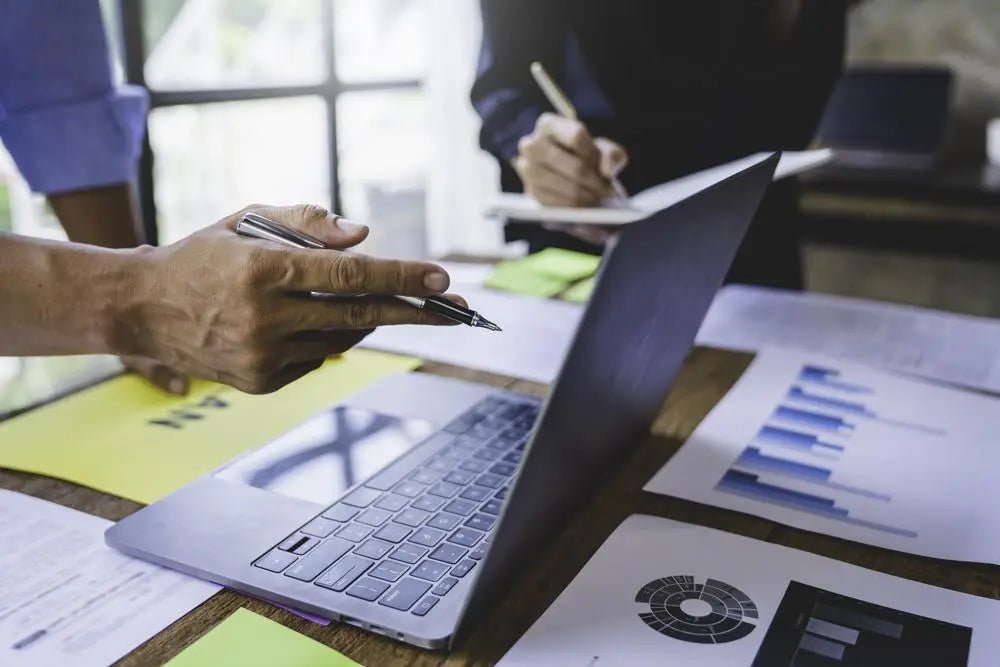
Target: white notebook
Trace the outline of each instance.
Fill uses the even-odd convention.
[[[497,198],[486,210],[486,216],[545,222],[608,225],[620,225],[640,220],[655,212],[668,207],[766,158],[771,153],[758,153],[747,157],[672,180],[649,188],[630,197],[628,206],[617,205],[612,201],[599,207],[581,208],[543,206],[527,194],[500,193]],[[830,161],[834,157],[831,148],[806,151],[787,151],[783,153],[775,172],[774,180],[796,175],[815,168]]]

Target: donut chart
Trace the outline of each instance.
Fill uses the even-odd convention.
[[[738,588],[714,579],[701,579],[686,575],[677,575],[653,580],[642,587],[636,594],[635,601],[640,607],[638,617],[655,631],[672,638],[693,643],[719,644],[737,640],[750,634],[756,626],[750,619],[758,619],[757,608],[751,599]]]

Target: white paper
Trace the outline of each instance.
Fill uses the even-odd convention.
[[[840,653],[843,665],[993,667],[1000,655],[1000,633],[996,632],[1000,603],[883,574],[808,553],[718,531],[650,516],[635,515],[623,522],[552,605],[499,663],[500,667],[555,665],[562,667],[648,666],[711,667],[787,667],[824,662],[809,662],[819,654]],[[648,624],[639,614],[651,614],[649,602],[638,602],[642,589],[662,591],[651,603],[667,599]],[[729,602],[724,619],[713,615],[707,600]],[[679,599],[695,617],[674,621]],[[870,651],[876,648],[884,652],[875,658]],[[664,626],[657,618],[666,618],[672,625]],[[698,635],[708,643],[690,641]],[[774,658],[784,650],[786,660]]]
[[[479,283],[486,277],[467,267],[455,268],[455,264],[443,263],[452,278],[451,291],[461,294],[476,311],[503,328],[502,333],[464,326],[431,327],[406,325],[379,328],[362,342],[361,346],[542,383],[550,383],[556,378],[583,311],[583,306],[558,301],[495,292],[483,288]],[[479,282],[460,282],[471,279]]]
[[[631,197],[627,207],[616,205],[612,200],[602,207],[580,208],[543,206],[531,197],[523,194],[502,193],[487,210],[487,216],[532,220],[544,222],[611,225],[620,225],[636,221],[679,202],[765,159],[771,154],[762,152],[731,162],[688,175],[647,189]],[[829,148],[809,151],[787,151],[783,153],[776,168],[774,181],[810,170],[831,160],[834,155]]]
[[[0,490],[0,613],[0,665],[34,667],[74,665],[80,667],[109,665],[150,638],[217,592],[220,587],[121,555],[104,545],[103,534],[111,522],[18,493]]]
[[[952,560],[1000,564],[1000,489],[995,480],[1000,464],[1000,400],[809,353],[765,347],[730,392],[716,406],[677,453],[646,485],[646,490],[757,515],[800,528],[909,553]]]
[[[812,351],[951,383],[1000,392],[1000,320],[952,314],[922,308],[896,305],[858,299],[736,285],[730,285],[719,291],[696,339],[700,345],[753,352],[768,344]]]

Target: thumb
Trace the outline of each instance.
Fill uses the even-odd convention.
[[[628,155],[625,149],[619,144],[606,138],[600,137],[595,139],[595,144],[600,155],[599,164],[600,173],[607,179],[615,178],[628,165]]]
[[[183,396],[187,394],[189,387],[189,381],[186,376],[174,370],[165,364],[156,360],[142,357],[122,357],[123,362],[127,369],[139,374],[158,387],[172,394]]]

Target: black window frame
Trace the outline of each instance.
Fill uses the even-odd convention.
[[[371,81],[340,81],[336,71],[336,51],[334,46],[335,18],[334,0],[316,0],[321,4],[322,42],[326,73],[324,81],[309,85],[283,85],[256,87],[179,89],[150,89],[145,80],[144,68],[147,54],[144,36],[144,14],[145,0],[117,0],[116,7],[121,35],[122,57],[126,83],[145,87],[149,93],[149,110],[181,105],[200,105],[220,103],[279,99],[312,96],[322,99],[325,105],[328,130],[327,154],[329,174],[330,209],[343,214],[338,165],[337,102],[340,95],[348,93],[422,88],[422,79],[395,79]],[[139,163],[137,186],[143,240],[155,246],[158,242],[157,211],[155,201],[154,156],[149,140],[147,123],[144,143]]]

